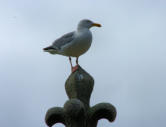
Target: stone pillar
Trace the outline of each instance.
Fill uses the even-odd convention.
[[[91,95],[94,85],[94,80],[92,76],[91,76],[84,70],[79,66],[78,70],[70,75],[67,80],[65,84],[65,89],[69,99],[64,105],[62,109],[62,107],[54,107],[48,110],[46,114],[45,120],[47,125],[50,127],[57,123],[62,123],[67,127],[97,127],[98,120],[105,118],[112,122],[115,120],[116,114],[116,110],[114,106],[109,103],[101,103],[97,104],[94,106],[90,107],[89,102],[90,104],[90,99]]]

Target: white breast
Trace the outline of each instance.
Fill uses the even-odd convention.
[[[66,48],[65,53],[64,55],[69,56],[78,57],[83,54],[90,48],[92,40],[92,35],[91,31],[88,30],[90,29],[87,29],[79,31],[76,32],[74,41]]]

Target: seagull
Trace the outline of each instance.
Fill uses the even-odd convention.
[[[47,47],[43,49],[46,52],[48,52],[52,54],[57,54],[69,57],[69,61],[71,66],[71,71],[74,72],[78,69],[79,63],[78,65],[78,60],[79,56],[80,56],[86,52],[90,48],[92,41],[92,34],[90,30],[89,30],[90,28],[96,26],[96,27],[100,27],[102,26],[98,23],[95,23],[90,20],[86,19],[84,19],[79,22],[76,30],[72,32],[65,34],[56,40],[54,41],[52,45]],[[71,57],[76,57],[76,65],[77,66],[73,67],[71,59]]]

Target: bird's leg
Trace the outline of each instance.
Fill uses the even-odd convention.
[[[74,72],[78,69],[78,57],[76,62],[77,64],[74,68],[72,65],[72,61],[70,56],[69,59],[71,67],[71,71]]]
[[[72,61],[71,62],[71,57],[69,55],[69,60],[71,67],[71,72],[73,70]]]
[[[78,64],[78,56],[76,59],[76,66],[72,68],[72,72],[75,72],[77,70],[79,65]]]
[[[77,56],[76,61],[77,67],[78,65],[78,60],[79,56],[78,58]]]
[[[74,68],[72,65],[72,61],[70,56],[69,55],[69,59],[71,67],[71,71],[74,72],[78,69],[78,56],[76,59],[76,66]]]

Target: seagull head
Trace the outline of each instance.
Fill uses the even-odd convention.
[[[100,27],[102,26],[98,23],[95,23],[87,19],[84,19],[80,21],[78,25],[78,29],[81,29],[86,28],[90,29],[90,28],[95,26],[96,27]]]

